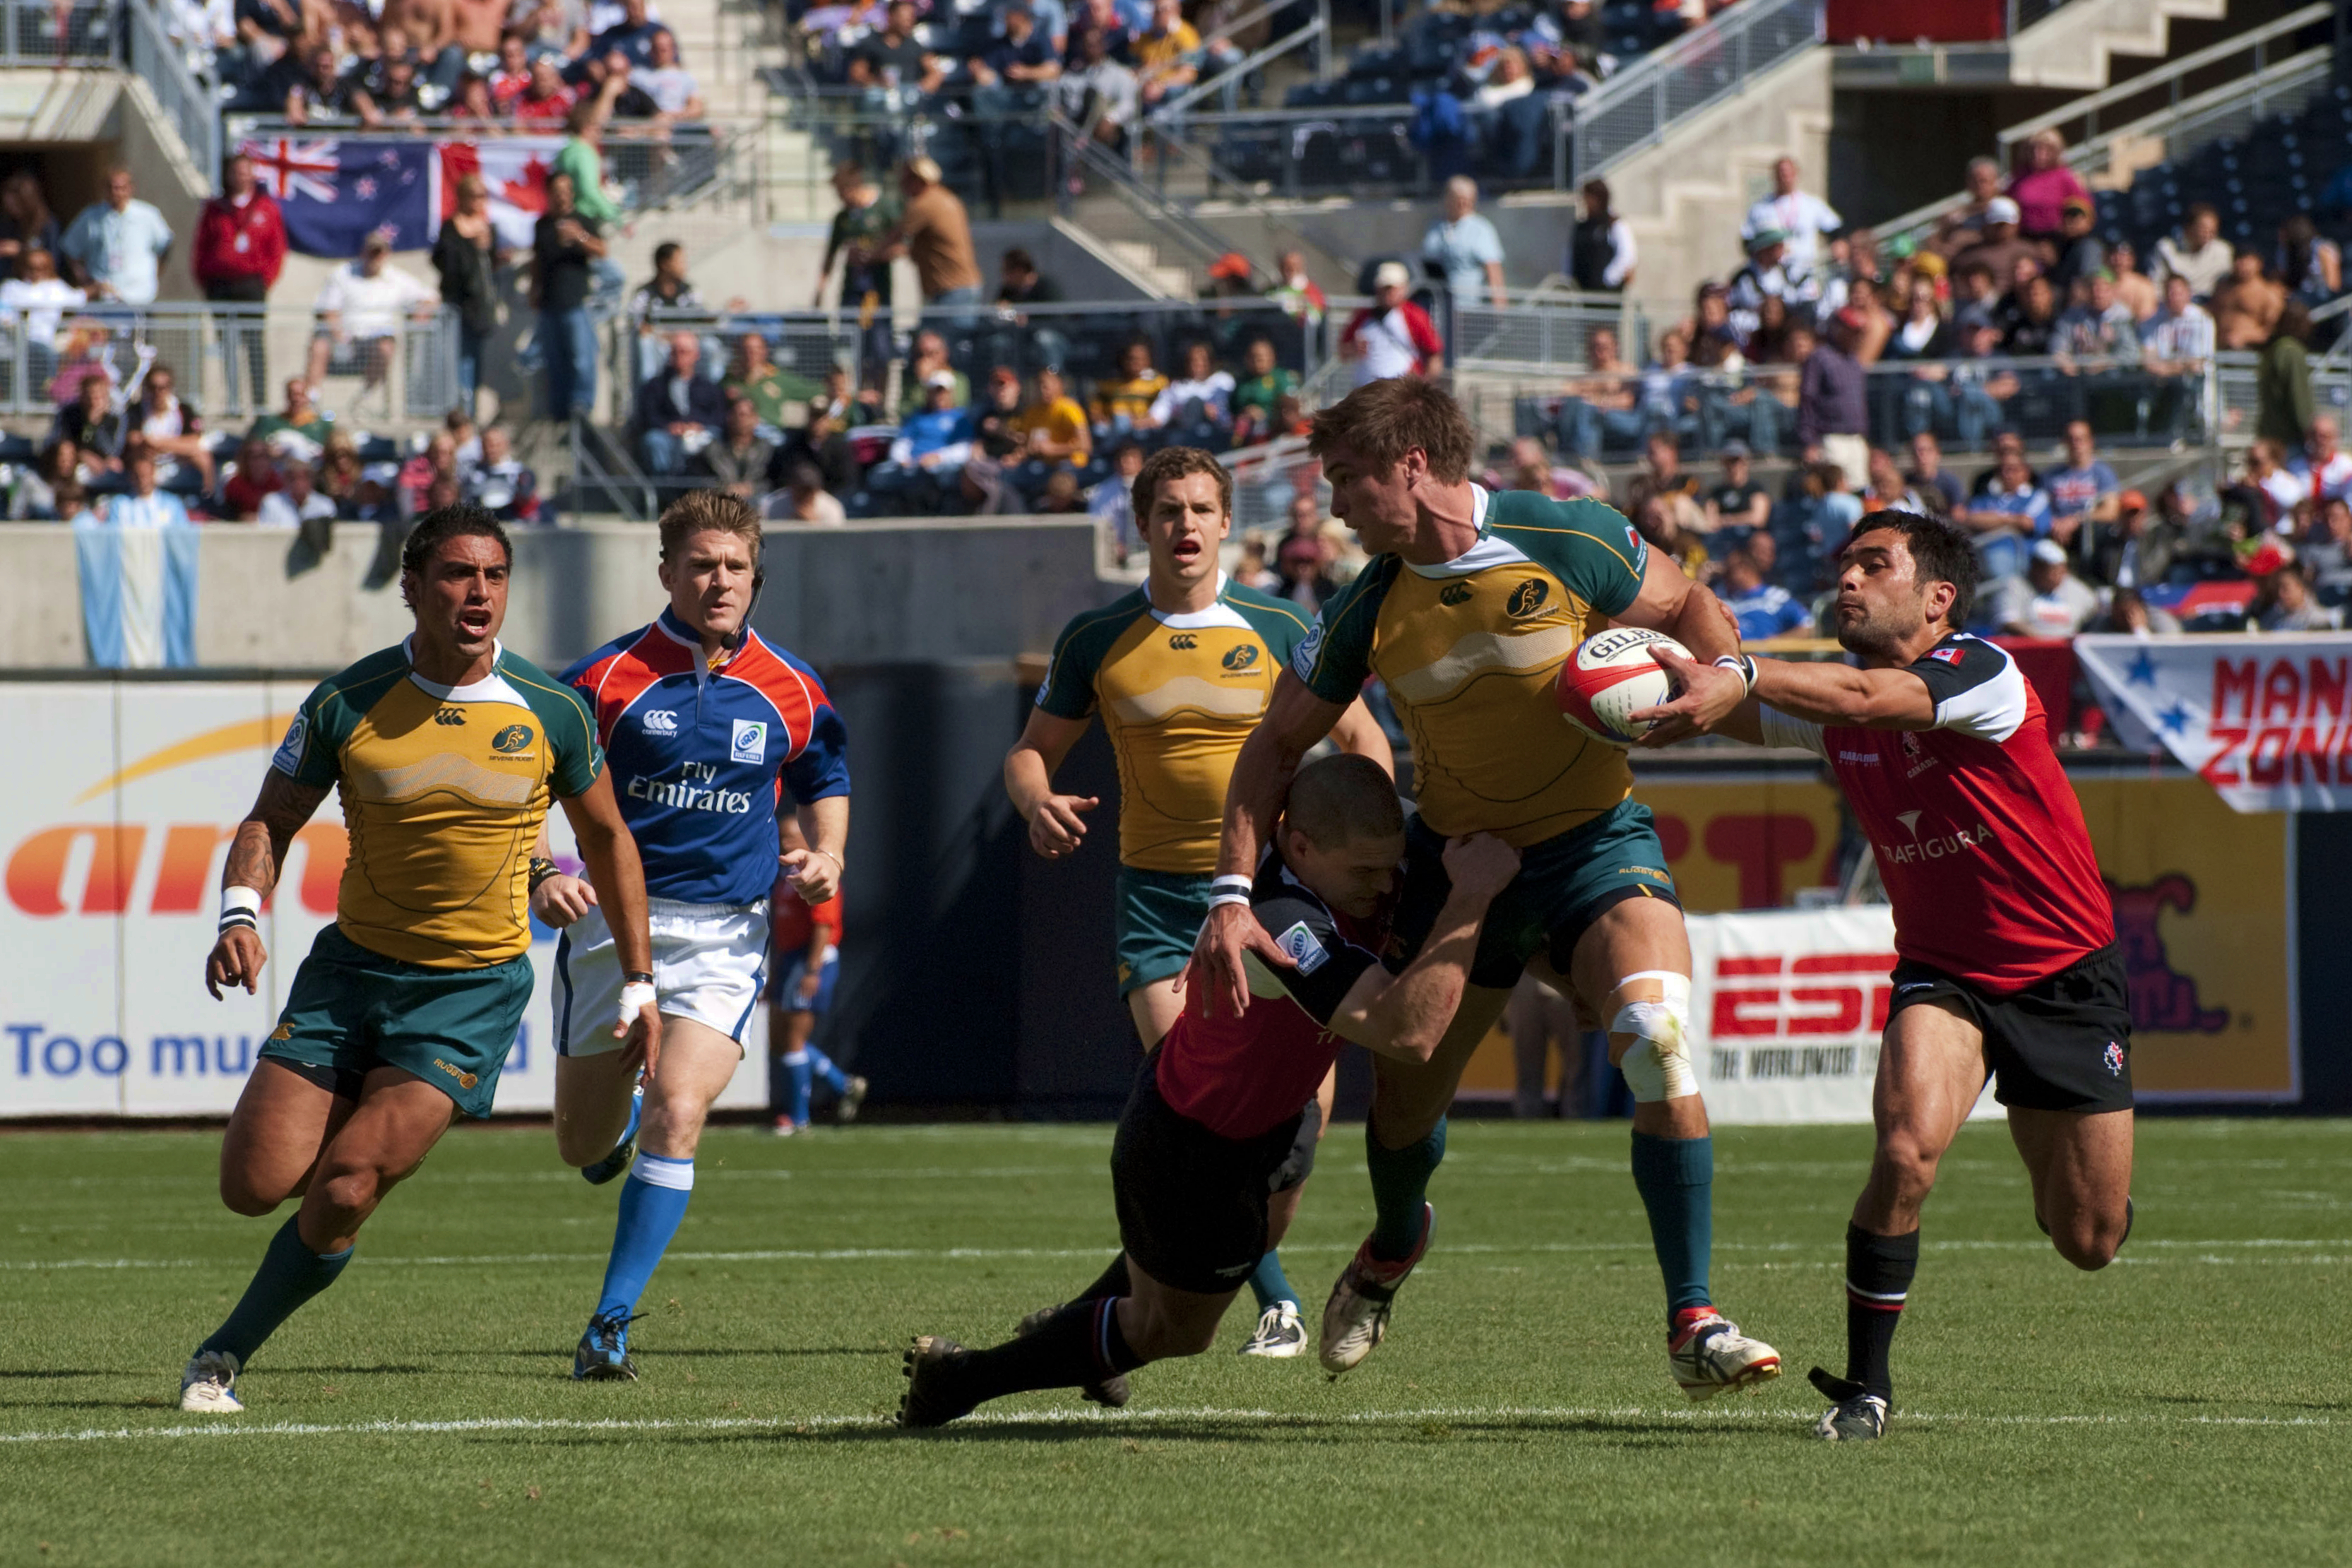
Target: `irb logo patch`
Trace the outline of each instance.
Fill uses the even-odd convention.
[[[1300,921],[1276,938],[1276,945],[1294,961],[1297,972],[1302,976],[1310,975],[1328,961],[1329,954],[1306,923]]]
[[[730,757],[732,761],[758,765],[764,763],[766,728],[764,721],[735,720],[732,724]]]

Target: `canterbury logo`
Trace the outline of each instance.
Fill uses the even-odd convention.
[[[1255,645],[1242,644],[1230,648],[1221,660],[1223,668],[1228,671],[1242,671],[1251,668],[1257,661],[1259,650]]]
[[[1172,650],[1186,651],[1195,649],[1198,646],[1196,635],[1189,634],[1176,634],[1170,638],[1170,647]]]
[[[1466,603],[1474,597],[1474,592],[1467,584],[1455,583],[1447,585],[1441,591],[1440,601],[1444,606],[1454,606]]]
[[[1528,579],[1514,589],[1507,603],[1507,613],[1514,618],[1527,618],[1539,612],[1548,598],[1548,585],[1542,579]]]
[[[435,716],[435,723],[444,726],[462,726],[466,721],[464,710],[458,708],[442,707],[437,710]]]

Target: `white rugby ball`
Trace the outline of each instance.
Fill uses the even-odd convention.
[[[1689,650],[1663,633],[1644,628],[1619,627],[1601,632],[1581,643],[1561,668],[1557,685],[1558,702],[1565,721],[1596,739],[1612,745],[1629,746],[1648,730],[1648,724],[1633,722],[1630,714],[1664,703],[1678,694],[1679,687],[1652,655],[1652,648],[1662,647],[1688,659]]]

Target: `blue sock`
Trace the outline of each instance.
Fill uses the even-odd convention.
[[[254,1278],[232,1313],[199,1347],[202,1352],[225,1352],[236,1357],[241,1367],[286,1319],[334,1281],[352,1257],[352,1247],[332,1254],[315,1254],[301,1241],[298,1230],[299,1210],[273,1237]]]
[[[1683,1309],[1711,1304],[1708,1279],[1711,1247],[1712,1142],[1709,1137],[1679,1141],[1633,1132],[1632,1142],[1632,1172],[1650,1221],[1654,1247],[1663,1275],[1668,1300],[1669,1320]]]
[[[1261,1314],[1278,1302],[1287,1302],[1297,1308],[1298,1299],[1285,1273],[1276,1250],[1268,1249],[1248,1279],[1248,1282]]]
[[[814,1077],[823,1079],[837,1094],[845,1094],[849,1087],[849,1077],[835,1063],[818,1048],[812,1045],[805,1048]]]
[[[641,1152],[622,1188],[614,1246],[596,1312],[599,1317],[632,1311],[687,1212],[694,1179],[694,1163]]]
[[[1399,1261],[1410,1257],[1422,1237],[1427,1184],[1444,1158],[1447,1124],[1442,1118],[1429,1135],[1400,1150],[1381,1147],[1368,1119],[1366,1140],[1367,1163],[1375,1202],[1376,1221],[1370,1239],[1372,1257],[1386,1261]]]
[[[804,1125],[808,1122],[813,1068],[809,1052],[804,1048],[787,1053],[782,1058],[787,1075],[785,1114],[794,1125]]]

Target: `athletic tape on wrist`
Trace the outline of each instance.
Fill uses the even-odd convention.
[[[1206,907],[1210,911],[1223,905],[1250,906],[1252,899],[1244,892],[1234,890],[1223,890],[1213,894]]]
[[[644,1006],[657,1003],[657,992],[653,984],[643,982],[633,981],[625,984],[620,992],[618,1005],[618,1022],[625,1027],[635,1025]]]
[[[223,888],[220,897],[219,929],[225,931],[233,926],[240,925],[257,929],[257,916],[262,901],[258,889],[240,885],[230,885]]]
[[[1719,656],[1713,662],[1717,668],[1728,668],[1740,676],[1746,691],[1752,694],[1757,681],[1758,674],[1755,661],[1752,657],[1742,653]]]

